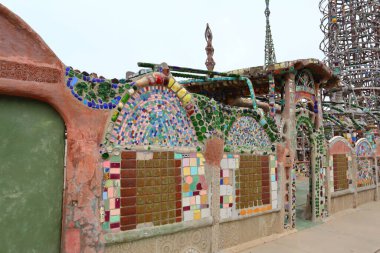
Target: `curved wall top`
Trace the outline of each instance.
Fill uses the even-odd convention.
[[[0,38],[0,60],[4,60],[28,64],[32,64],[59,69],[63,69],[63,64],[37,33],[19,17],[4,6],[5,5],[0,4],[0,31],[1,29]]]
[[[354,153],[354,149],[353,149],[348,141],[343,137],[339,136],[335,136],[329,140],[329,152],[331,155],[335,154],[339,154]]]
[[[371,145],[369,141],[365,138],[360,138],[355,144],[355,151],[357,156],[360,157],[366,157],[373,156],[373,150]]]

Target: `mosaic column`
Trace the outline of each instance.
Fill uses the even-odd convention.
[[[319,202],[319,197],[317,193],[319,192],[317,188],[319,188],[319,184],[317,184],[319,173],[317,173],[317,166],[319,169],[319,164],[320,160],[318,159],[317,158],[317,144],[313,137],[311,137],[312,150],[310,158],[310,167],[311,175],[310,175],[312,179],[311,182],[312,183],[311,188],[311,198],[312,218],[312,222],[316,222],[317,213],[316,202]]]
[[[375,201],[378,201],[379,197],[379,188],[378,190],[379,183],[379,179],[378,181],[379,177],[378,166],[376,154],[376,150],[375,149],[374,156],[374,160],[375,176],[375,187],[376,185],[375,194]]]
[[[291,228],[295,228],[295,186],[293,165],[295,157],[296,143],[296,126],[295,103],[295,73],[290,73],[286,76],[285,85],[285,105],[282,117],[285,121],[283,126],[286,127],[286,132],[284,133],[285,139],[285,152],[287,156],[285,159],[291,161],[289,174],[290,173],[288,182],[285,179],[283,183],[287,184],[287,188],[284,190],[288,192],[289,201],[288,202],[289,204],[287,213],[288,217],[288,221]]]
[[[206,168],[206,175],[208,179],[211,184],[211,212],[213,219],[211,248],[211,252],[215,253],[219,251],[219,232],[220,214],[220,164],[223,157],[224,141],[221,139],[216,138],[212,138],[207,141],[205,150]]]
[[[323,116],[322,109],[321,96],[320,98],[321,93],[319,88],[320,84],[319,83],[315,83],[315,99],[316,101],[314,105],[314,112],[317,114],[316,119],[316,125],[315,123],[316,129],[319,129],[323,124]]]
[[[352,165],[351,172],[354,190],[354,194],[353,207],[355,208],[357,207],[358,191],[357,180],[358,162],[356,153],[354,151],[352,158]]]

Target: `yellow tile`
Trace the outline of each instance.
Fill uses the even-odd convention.
[[[186,94],[182,99],[182,101],[184,105],[185,106],[189,104],[191,102],[192,96],[190,93]]]
[[[201,219],[201,214],[200,210],[194,210],[194,220],[198,220]]]
[[[184,176],[189,176],[190,174],[190,167],[185,167],[184,166],[183,171]]]
[[[186,89],[182,88],[183,89],[180,89],[177,93],[178,98],[181,98],[185,96],[187,92]]]
[[[176,82],[172,85],[171,89],[175,92],[177,92],[181,87],[182,86],[178,83]]]
[[[175,82],[175,79],[174,78],[170,78],[168,85],[168,88],[171,88]]]

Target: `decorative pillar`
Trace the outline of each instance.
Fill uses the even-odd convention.
[[[352,158],[352,168],[351,170],[352,174],[352,178],[354,190],[353,208],[356,208],[357,206],[358,193],[357,180],[358,163],[358,159],[356,153],[357,152],[354,152]]]
[[[374,156],[374,160],[375,176],[374,174],[375,178],[375,187],[376,185],[375,192],[375,201],[378,201],[379,199],[379,179],[378,181],[379,176],[377,160],[376,154],[376,150],[375,148]]]
[[[211,252],[215,253],[219,252],[219,239],[220,230],[219,232],[220,214],[220,164],[223,157],[224,147],[224,142],[222,139],[213,137],[215,138],[208,139],[205,146],[206,174],[206,176],[208,181],[211,186],[211,214],[213,218],[212,232],[211,239],[212,237],[211,246]]]
[[[289,223],[291,227],[295,228],[295,210],[292,209],[295,204],[295,194],[293,191],[292,182],[293,184],[293,170],[295,158],[296,142],[296,131],[295,98],[295,73],[290,73],[286,76],[285,83],[285,104],[283,112],[282,117],[284,121],[284,127],[286,127],[286,131],[284,132],[285,142],[285,151],[286,155],[285,159],[290,162],[289,173],[290,173],[288,182],[286,182],[286,176],[283,184],[289,183],[288,189],[289,197]],[[285,198],[284,194],[282,197]]]

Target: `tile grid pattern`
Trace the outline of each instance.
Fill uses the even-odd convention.
[[[181,184],[181,160],[174,158],[174,152],[159,152],[149,153],[139,152],[137,156],[135,152],[122,152],[122,167],[121,194],[122,198],[121,219],[121,230],[128,230],[135,229],[140,224],[153,225],[155,226],[168,224],[182,221]]]
[[[108,230],[120,229],[120,207],[121,203],[120,194],[120,180],[121,156],[114,156],[108,161],[103,161],[103,193],[102,193],[104,208],[104,214],[102,218],[104,220],[103,225],[103,229]]]
[[[206,181],[204,164],[205,160],[201,153],[192,153],[188,154],[176,154],[176,158],[182,159],[182,199],[183,219],[184,221],[197,220],[210,216],[209,197],[208,190],[208,186]]]
[[[333,166],[334,186],[334,191],[338,191],[345,190],[349,188],[348,171],[348,159],[346,155],[347,154],[337,154],[333,155]]]

